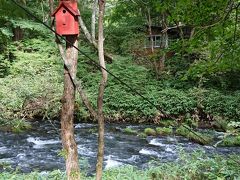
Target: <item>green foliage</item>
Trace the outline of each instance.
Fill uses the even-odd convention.
[[[131,166],[126,166],[114,168],[104,171],[103,176],[103,180],[116,180],[139,179],[143,180],[156,179],[168,179],[175,180],[184,179],[188,180],[195,179],[199,180],[202,179],[239,179],[240,175],[240,171],[238,162],[240,161],[240,156],[232,156],[227,158],[220,156],[209,157],[205,154],[198,151],[193,153],[189,154],[182,152],[180,154],[179,162],[162,163],[151,165],[146,170],[140,170],[135,167]],[[43,173],[33,172],[29,174],[23,174],[16,172],[11,173],[5,172],[0,173],[0,180],[10,179],[14,180],[33,179],[53,180],[60,179],[66,179],[66,174],[58,170],[51,172]],[[92,180],[97,177],[86,176],[82,174],[81,178],[85,180]]]
[[[159,123],[159,125],[164,127],[175,126],[177,125],[177,122],[175,120],[171,120],[165,119],[166,120],[161,120]]]
[[[194,131],[194,130],[189,127],[185,125],[186,126],[180,126],[180,127],[176,129],[176,134],[179,135],[183,136],[197,143],[202,144],[204,145],[209,144],[213,141],[213,138],[209,135]]]
[[[156,133],[159,135],[171,135],[173,133],[173,129],[171,127],[167,128],[166,127],[160,128],[162,127],[157,127],[156,129]]]
[[[15,133],[20,133],[27,130],[31,129],[31,124],[30,122],[23,119],[19,119],[7,120],[0,119],[0,129],[8,131],[11,131]]]
[[[156,136],[156,134],[157,134],[155,130],[151,128],[146,128],[145,130],[144,128],[144,133],[148,136]]]
[[[61,60],[57,57],[56,50],[54,46],[49,46],[48,42],[38,39],[34,39],[26,41],[17,42],[11,46],[9,50],[13,54],[15,58],[9,70],[9,74],[7,77],[0,79],[0,85],[1,87],[0,92],[1,102],[0,107],[1,115],[5,118],[10,118],[8,119],[26,117],[30,118],[34,116],[41,116],[47,118],[57,116],[59,112],[60,108],[60,104],[59,100],[61,96],[62,85],[61,72]]]
[[[58,152],[58,156],[63,157],[66,161],[67,155],[67,150],[66,149],[62,149],[62,150]]]
[[[228,147],[235,146],[240,146],[240,135],[237,135],[233,136],[229,136],[225,137],[221,143],[217,145],[220,146],[225,146],[223,147],[230,146]]]
[[[123,131],[124,133],[129,134],[136,135],[137,133],[137,131],[130,128],[125,128]]]
[[[7,48],[13,55],[13,62],[9,65],[8,76],[0,80],[1,88],[0,92],[1,102],[1,109],[5,118],[17,117],[21,117],[23,113],[29,115],[38,115],[46,117],[50,117],[57,116],[60,108],[61,86],[62,88],[61,71],[62,67],[57,54],[57,50],[51,46],[46,41],[33,39],[15,43]],[[221,117],[225,120],[230,119],[236,121],[240,118],[239,110],[239,92],[227,93],[211,89],[196,88],[184,89],[176,89],[167,85],[168,80],[157,81],[146,68],[134,64],[129,57],[116,57],[114,62],[106,67],[122,80],[138,91],[165,113],[176,116],[184,116],[190,113],[190,120],[198,108],[208,116]],[[116,81],[113,77],[109,76],[109,79],[104,98],[104,111],[106,116],[110,119],[120,120],[122,119],[134,121],[152,121],[159,113],[157,109],[140,97],[131,92],[123,85]],[[94,68],[85,63],[83,58],[80,55],[80,59],[77,76],[81,79],[85,90],[91,102],[96,106],[97,90],[100,77],[100,73]],[[36,102],[41,105],[36,109],[41,109],[27,113],[21,109],[25,102],[32,105]],[[77,116],[80,118],[89,116],[82,104]],[[10,90],[13,93],[9,94]],[[161,124],[162,120],[158,122]]]
[[[240,92],[238,91],[237,91],[233,93],[222,93],[218,91],[214,90],[210,90],[212,91],[206,91],[206,93],[204,93],[205,97],[202,102],[203,106],[204,106],[204,110],[206,113],[222,117],[228,117],[231,119],[238,121],[240,113],[239,115],[240,103],[239,105],[240,99]]]
[[[56,170],[51,172],[45,173],[33,172],[29,174],[22,174],[18,172],[17,171],[12,173],[6,172],[1,173],[0,175],[0,179],[3,180],[7,179],[16,180],[30,180],[34,179],[49,180],[49,179],[54,180],[66,180],[66,174],[60,171],[60,170]]]
[[[173,163],[175,162],[163,164],[156,168],[152,168],[149,172],[152,178],[159,179],[171,179],[175,180],[180,179],[184,179],[188,180],[195,179],[231,179],[238,179],[240,176],[239,162],[239,156],[232,156],[228,158],[224,158],[220,156],[216,156],[212,158],[207,157],[206,155],[200,152],[190,153],[192,154],[181,153],[180,159],[180,163]]]

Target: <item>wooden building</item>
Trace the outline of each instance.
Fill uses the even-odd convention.
[[[153,49],[151,48],[157,49],[161,49],[169,47],[170,44],[180,38],[189,38],[191,33],[191,28],[187,26],[181,25],[178,26],[170,27],[166,29],[164,29],[160,26],[151,26],[151,35],[148,34],[150,33],[147,33],[144,46],[145,49]]]

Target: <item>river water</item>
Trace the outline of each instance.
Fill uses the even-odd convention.
[[[145,125],[140,125],[132,126],[125,124],[111,124],[106,126],[104,168],[107,169],[113,167],[127,165],[133,165],[142,168],[148,167],[149,162],[153,160],[164,162],[175,161],[178,159],[179,151],[181,148],[187,152],[192,152],[200,148],[210,156],[214,154],[229,154],[233,153],[238,154],[240,153],[240,147],[222,147],[214,148],[210,146],[203,146],[189,141],[185,138],[177,136],[154,137],[150,137],[143,139],[135,135],[127,135],[122,132],[124,128],[129,127],[140,131],[149,126]],[[64,159],[58,154],[62,149],[58,131],[60,126],[58,122],[34,122],[32,131],[19,134],[15,134],[6,132],[0,132],[0,164],[5,163],[9,164],[14,168],[18,167],[22,172],[29,172],[34,170],[43,171],[48,171],[58,169],[64,169]],[[97,148],[97,124],[90,124],[82,123],[75,125],[76,140],[78,145],[78,150],[81,161],[85,167],[89,172],[93,172],[95,168]],[[213,132],[215,137],[219,137],[223,135],[222,133]]]

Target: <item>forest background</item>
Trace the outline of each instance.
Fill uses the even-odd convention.
[[[212,127],[219,130],[227,131],[230,126],[236,128],[240,128],[240,55],[239,0],[221,0],[213,1],[183,0],[175,1],[167,0],[159,2],[159,0],[150,0],[145,2],[140,0],[131,1],[109,0],[106,5],[105,24],[105,51],[110,54],[113,59],[108,61],[107,67],[110,71],[139,92],[153,103],[154,107],[110,76],[104,97],[104,113],[108,122],[153,123],[158,124],[167,119],[181,123],[185,123],[192,127]],[[63,65],[57,48],[54,41],[55,36],[43,26],[35,21],[10,1],[0,0],[0,88],[0,117],[1,129],[10,129],[14,131],[20,131],[29,128],[29,120],[40,119],[55,119],[59,118],[63,85],[62,69]],[[78,72],[77,76],[81,81],[87,95],[92,102],[96,106],[97,89],[100,76],[99,69],[93,66],[84,56],[80,54],[78,66]],[[154,49],[152,53],[145,53],[146,36],[151,35],[151,27],[156,24],[162,27],[164,32],[174,27],[179,31],[180,37],[171,40],[166,48],[159,50]],[[17,1],[24,5],[45,23],[51,25],[49,1],[33,0],[25,1]],[[91,20],[93,2],[89,0],[79,1],[79,8],[83,19],[88,30],[92,31]],[[80,49],[97,61],[97,51],[82,31],[80,37]],[[92,122],[92,118],[78,98],[75,104],[76,120]],[[190,27],[191,31],[190,36],[186,37],[182,32],[184,27]],[[174,55],[168,56],[169,53]]]
[[[109,121],[157,122],[164,118],[172,116],[181,121],[199,122],[204,120],[208,124],[214,121],[239,121],[240,113],[240,102],[239,89],[240,83],[239,32],[239,17],[238,13],[239,1],[223,1],[219,0],[218,3],[210,1],[199,2],[187,1],[179,1],[175,4],[171,1],[164,1],[160,3],[156,1],[141,2],[137,1],[124,2],[120,1],[109,1],[106,8],[105,27],[105,50],[114,55],[113,61],[108,64],[108,69],[155,104],[160,109],[157,109],[150,104],[128,90],[111,77],[106,90],[104,110],[106,116]],[[0,110],[2,119],[29,119],[38,117],[49,118],[55,118],[59,116],[61,94],[62,90],[61,61],[55,46],[53,35],[41,24],[37,23],[9,1],[1,0],[1,26],[0,30],[1,46],[0,66],[1,86],[0,95],[1,99]],[[174,39],[167,48],[149,55],[145,55],[144,41],[148,32],[149,17],[158,24],[168,28],[182,23],[192,28],[191,37]],[[93,101],[96,100],[99,75],[99,71],[89,63],[85,57],[80,55],[78,71],[78,76],[81,80],[89,98]],[[48,1],[23,1],[27,7],[45,22],[50,23]],[[90,30],[91,23],[92,3],[87,1],[78,1],[82,18]],[[88,42],[81,32],[81,48],[92,57],[96,59],[96,51]],[[76,101],[76,116],[83,120],[91,120],[88,113],[81,103]],[[165,60],[163,69],[159,71],[158,66],[162,56],[169,52],[174,52],[173,56]]]

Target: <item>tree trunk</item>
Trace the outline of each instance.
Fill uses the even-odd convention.
[[[77,79],[75,79],[71,78],[74,83],[75,87],[79,94],[83,103],[88,110],[92,118],[96,120],[97,118],[97,113],[94,109],[86,94],[83,89],[81,82],[82,81],[77,81]],[[56,39],[56,42],[58,45],[59,50],[64,63],[65,67],[68,66],[67,62],[63,46],[62,46],[60,41],[57,37]],[[72,78],[72,76],[74,75],[70,74]]]
[[[74,115],[75,93],[75,87],[73,83],[71,78],[75,79],[76,76],[77,66],[78,51],[74,48],[73,49],[72,43],[74,46],[78,46],[77,36],[67,36],[66,38],[69,43],[67,43],[66,48],[66,62],[69,66],[64,68],[64,92],[62,100],[61,123],[61,134],[63,147],[66,163],[66,171],[68,180],[75,180],[80,179],[80,172],[78,158],[78,154],[77,147],[74,136],[74,126],[73,121]]]
[[[13,35],[14,33],[13,40],[14,41],[18,41],[23,39],[24,33],[23,29],[21,29],[18,25],[17,27],[13,29]]]
[[[147,13],[147,17],[148,21],[147,19],[148,24],[148,28],[151,44],[151,51],[153,54],[154,50],[154,42],[152,34],[152,26],[151,13],[150,15],[151,12],[149,8],[148,7]]]
[[[166,52],[167,51],[165,51],[159,61],[159,75],[163,72],[165,68]],[[164,31],[163,35],[162,33],[163,48],[166,49],[169,47],[169,44],[168,31]],[[164,29],[168,29],[167,20],[167,14],[165,13],[163,13],[162,26]]]
[[[104,57],[104,46],[103,27],[103,22],[105,6],[106,1],[104,0],[99,0],[99,20],[98,25],[99,23],[98,30],[98,50],[99,60],[101,67],[102,77],[99,87],[98,100],[97,99],[98,113],[98,152],[97,157],[96,174],[96,178],[97,180],[101,180],[102,178],[103,165],[104,149],[104,124],[103,105],[103,97],[105,88],[107,81],[107,72],[102,68],[106,68]]]
[[[54,26],[54,17],[52,17],[52,13],[54,12],[54,0],[49,0],[49,4],[50,12],[49,16],[51,20],[51,28],[55,27]]]
[[[98,0],[93,0],[92,14],[91,29],[91,33],[92,41],[95,41],[96,39],[96,14],[97,10]]]

